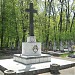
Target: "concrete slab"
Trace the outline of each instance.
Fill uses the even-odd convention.
[[[49,72],[50,70],[50,64],[56,64],[60,65],[60,69],[63,69],[75,66],[75,62],[65,60],[53,58],[51,58],[51,62],[40,63],[36,64],[32,64],[28,65],[22,64],[18,62],[13,61],[13,59],[10,59],[0,60],[0,67],[1,65],[0,70],[3,70],[4,67],[4,71],[6,69],[10,70],[14,70],[16,73],[20,74],[28,72],[32,73],[30,72],[37,74],[39,74],[45,72]]]

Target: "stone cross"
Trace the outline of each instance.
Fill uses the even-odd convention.
[[[29,30],[29,34],[30,36],[34,36],[34,31],[33,18],[33,13],[37,13],[37,10],[33,9],[33,3],[30,3],[30,8],[25,10],[27,11],[25,12],[29,12],[30,18],[30,23]]]

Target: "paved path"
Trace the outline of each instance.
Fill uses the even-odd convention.
[[[58,71],[60,72],[60,74],[57,74],[57,75],[75,75],[75,67],[70,68]],[[67,58],[55,57],[55,58],[64,59],[65,60],[75,61],[75,58],[69,58],[67,57]],[[54,74],[51,74],[49,71],[48,73],[42,73],[42,74],[38,74],[38,75],[54,75]],[[5,75],[0,71],[0,75]],[[55,75],[56,75],[56,74]]]
[[[75,75],[75,67],[69,68],[68,69],[64,69],[59,71],[61,73],[57,75]],[[66,57],[67,58],[55,57],[55,58],[64,59],[64,60],[69,60],[69,61],[72,61],[75,62],[75,58],[69,58],[69,57]],[[38,75],[54,75],[54,74],[51,74],[49,71],[48,73],[38,74]],[[53,58],[54,56],[52,56]],[[56,75],[56,74],[55,75]]]
[[[75,67],[71,67],[73,68],[70,68],[58,71],[60,72],[61,73],[57,75],[75,75]],[[48,73],[38,74],[39,75],[54,75],[49,72]],[[0,70],[0,75],[5,75],[1,72]],[[56,75],[56,74],[55,73],[55,75]]]
[[[62,57],[64,58],[60,57],[56,57],[52,56],[50,57],[55,58],[62,59],[75,62],[75,58],[65,57],[67,58]]]
[[[0,75],[5,75],[1,72],[0,70]]]
[[[59,72],[60,72],[60,74],[57,74],[57,75],[75,75],[75,67],[69,68],[68,69],[60,70]],[[54,74],[52,74],[49,72],[48,73],[38,74],[38,75],[54,75]],[[56,75],[56,74],[55,74]]]

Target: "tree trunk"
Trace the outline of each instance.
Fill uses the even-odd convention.
[[[16,45],[15,45],[17,50],[18,46],[18,43],[19,39],[18,30],[16,17],[15,5],[14,0],[12,0],[13,4],[13,9],[14,13],[13,11],[14,16],[14,20],[16,27],[15,25],[16,35],[16,40],[15,41]]]
[[[1,51],[3,48],[3,43],[4,31],[4,25],[5,15],[4,17],[5,13],[4,11],[5,7],[5,0],[1,0]]]

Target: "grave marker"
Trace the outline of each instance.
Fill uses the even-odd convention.
[[[53,47],[53,51],[56,51],[57,49],[56,42],[54,41]]]
[[[29,30],[29,34],[30,36],[34,36],[34,31],[33,18],[33,13],[37,13],[37,10],[33,9],[33,3],[30,3],[30,8],[25,10],[27,11],[25,12],[29,12],[30,17],[30,21]]]
[[[63,52],[64,51],[64,47],[62,41],[60,41],[60,51]]]

